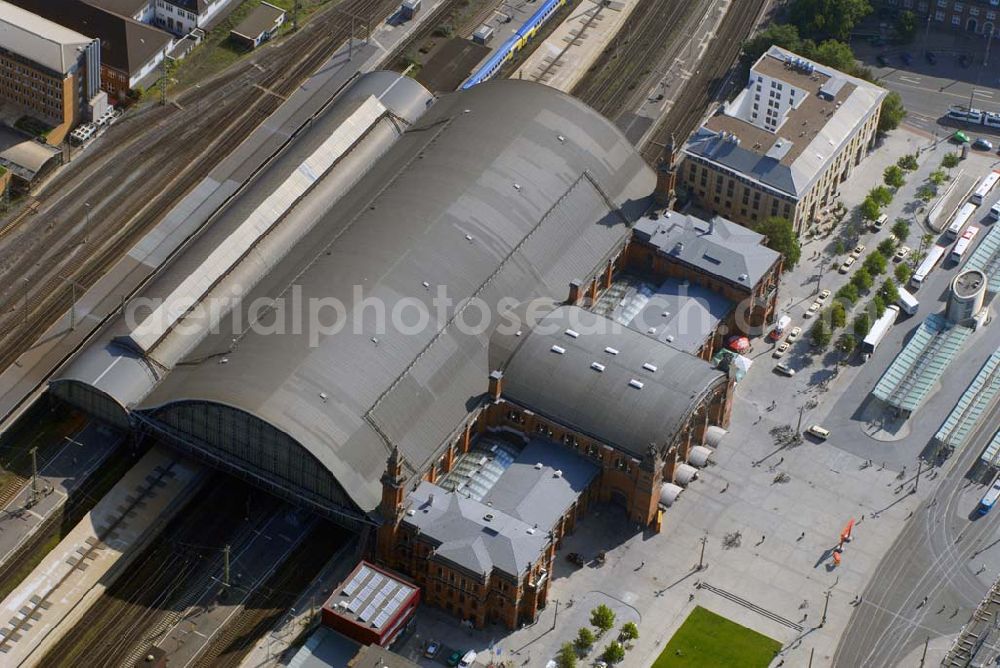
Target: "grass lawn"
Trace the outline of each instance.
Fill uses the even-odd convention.
[[[233,11],[210,32],[202,43],[197,46],[184,58],[180,60],[171,72],[171,92],[174,93],[187,88],[220,72],[238,60],[252,53],[237,46],[228,40],[230,31],[256,7],[260,4],[261,0],[243,0]],[[299,26],[305,23],[314,12],[332,0],[299,0]],[[284,25],[275,39],[290,30],[291,20],[290,12],[294,5],[294,0],[269,0],[270,4],[286,10],[289,14]]]
[[[766,668],[782,646],[779,642],[713,613],[699,606],[695,608],[670,640],[652,668],[696,667],[701,668]]]

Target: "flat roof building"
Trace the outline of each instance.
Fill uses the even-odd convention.
[[[87,115],[87,103],[99,94],[99,69],[101,46],[99,41],[30,12],[14,4],[0,1],[0,99],[21,109],[28,115],[54,125],[45,139],[52,144],[59,144],[81,117]]]
[[[385,647],[390,646],[411,620],[420,601],[420,590],[411,583],[385,570],[365,561],[361,561],[347,578],[333,591],[322,609],[322,620],[323,624],[364,645],[379,645]]]
[[[805,229],[831,204],[839,186],[874,145],[881,105],[887,90],[772,45],[751,68],[747,87],[732,101],[722,106],[684,145],[680,180],[702,206],[736,222],[751,225],[774,215],[788,218],[799,233]]]

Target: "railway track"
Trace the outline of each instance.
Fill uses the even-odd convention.
[[[149,443],[139,448],[128,448],[120,446],[110,454],[104,466],[95,472],[72,493],[60,510],[52,513],[23,544],[14,551],[6,555],[0,567],[0,600],[17,586],[46,555],[94,506],[149,449]]]
[[[188,509],[179,514],[87,612],[48,652],[40,665],[78,666],[85,668],[92,666],[127,665],[129,660],[142,655],[158,636],[177,623],[186,611],[223,571],[223,550],[225,545],[231,545],[235,553],[252,538],[259,529],[279,513],[285,512],[288,506],[275,497],[257,495],[248,516],[246,502],[252,490],[246,484],[224,476],[215,476],[188,504]]]
[[[643,91],[647,88],[646,80],[652,71],[654,63],[679,44],[686,24],[703,8],[704,2],[691,0],[641,0],[617,34],[573,90],[573,94],[613,121],[622,113],[632,108],[628,103],[635,90]]]
[[[741,0],[726,13],[707,50],[711,56],[704,59],[685,85],[670,111],[652,134],[647,145],[639,148],[649,164],[654,165],[660,159],[663,147],[672,135],[677,138],[686,138],[696,129],[711,104],[719,100],[725,93],[733,67],[739,57],[742,45],[758,21],[767,0]]]
[[[13,229],[8,228],[0,256],[0,273],[17,277],[0,288],[0,369],[6,368],[53,322],[70,307],[72,296],[70,282],[88,288],[171,208],[282,103],[295,89],[345,42],[351,32],[351,15],[372,17],[372,24],[383,20],[398,4],[387,0],[351,0],[323,11],[285,42],[227,76],[213,81],[213,91],[188,90],[178,98],[176,106],[159,107],[143,112],[112,127],[99,150],[88,155],[89,169],[79,170],[47,188],[35,215],[25,214]],[[140,123],[153,127],[147,132],[128,134]]]
[[[349,539],[347,534],[330,524],[317,524],[296,550],[270,578],[250,595],[240,611],[206,647],[196,662],[192,664],[195,668],[237,668],[246,654],[294,603],[299,595],[319,572],[328,560]],[[323,602],[316,600],[316,606]]]

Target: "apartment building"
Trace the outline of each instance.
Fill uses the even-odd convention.
[[[807,230],[824,208],[831,206],[840,185],[874,146],[882,101],[888,92],[883,88],[773,46],[752,66],[746,88],[733,100],[724,106],[690,137],[685,145],[677,179],[704,208],[746,226],[773,215],[788,218],[799,233]]]
[[[912,11],[925,19],[930,15],[933,25],[989,36],[998,32],[1000,13],[1000,0],[877,0],[872,4],[893,9]]]
[[[58,145],[79,119],[87,115],[87,103],[99,94],[100,42],[96,40],[35,15],[7,2],[0,2],[0,99],[53,126],[46,138],[51,143]]]

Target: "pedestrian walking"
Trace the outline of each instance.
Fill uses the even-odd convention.
[[[805,535],[805,531],[801,532],[799,538],[798,536],[797,541],[801,541],[804,537]]]

